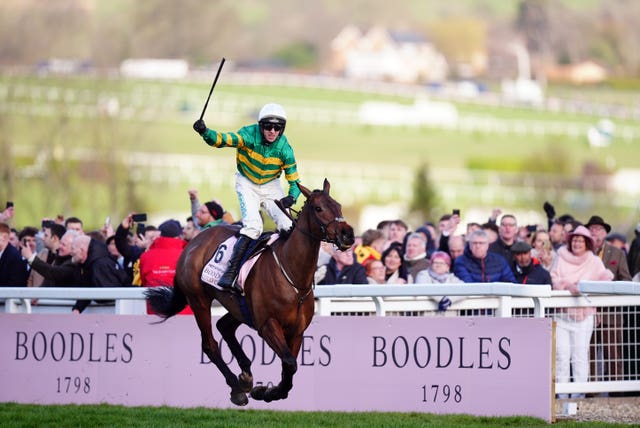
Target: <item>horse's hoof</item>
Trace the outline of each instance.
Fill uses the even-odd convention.
[[[261,385],[253,388],[251,390],[250,394],[253,399],[258,400],[264,400],[265,398],[265,394],[267,390],[266,386]]]
[[[238,376],[238,378],[240,387],[243,392],[247,393],[251,392],[251,391],[253,387],[253,378],[250,374],[243,372]]]
[[[230,399],[233,404],[239,406],[243,406],[247,405],[249,401],[246,394],[242,392],[238,393],[231,393]]]

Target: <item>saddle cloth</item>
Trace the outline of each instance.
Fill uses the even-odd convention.
[[[233,251],[233,248],[237,240],[237,236],[231,236],[219,245],[212,257],[204,267],[201,276],[201,280],[219,290],[224,290],[217,283],[226,270]],[[262,254],[261,250],[243,262],[236,280],[239,286],[244,290],[244,282],[253,266]],[[276,233],[272,233],[266,245],[269,246],[280,236]]]

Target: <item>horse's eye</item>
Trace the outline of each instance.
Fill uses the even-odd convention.
[[[316,206],[314,207],[316,212],[321,212],[323,211],[322,207],[318,206]]]

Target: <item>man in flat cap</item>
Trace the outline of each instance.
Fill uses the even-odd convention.
[[[550,273],[542,266],[538,260],[531,256],[531,250],[532,248],[530,244],[524,241],[518,241],[512,245],[510,250],[513,256],[512,269],[518,283],[525,284],[532,284],[551,285],[551,280]]]

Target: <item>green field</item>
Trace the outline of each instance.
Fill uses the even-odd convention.
[[[465,212],[502,206],[510,210],[539,210],[546,197],[554,201],[558,210],[586,216],[596,211],[620,226],[635,224],[635,202],[612,200],[613,195],[605,193],[581,195],[585,170],[594,175],[638,166],[637,138],[618,138],[608,149],[590,149],[583,134],[575,136],[555,134],[553,128],[567,124],[585,130],[600,118],[590,114],[546,112],[524,107],[506,108],[464,102],[454,103],[462,121],[477,120],[515,128],[519,125],[547,130],[538,134],[425,127],[365,126],[357,123],[357,111],[364,101],[389,101],[410,106],[415,100],[413,96],[367,93],[360,90],[331,89],[297,86],[243,84],[222,74],[205,118],[210,127],[232,131],[252,121],[261,104],[274,100],[284,104],[291,116],[286,132],[295,149],[303,182],[310,187],[319,187],[324,176],[329,178],[348,214],[357,215],[365,204],[406,203],[417,167],[428,165],[444,211],[454,204]],[[182,218],[188,216],[187,188],[198,188],[203,198],[217,198],[233,212],[237,204],[230,180],[233,170],[233,150],[210,150],[191,129],[208,92],[209,82],[161,82],[131,81],[109,78],[48,78],[0,76],[0,91],[4,104],[0,127],[2,153],[13,153],[10,168],[4,160],[4,184],[0,198],[13,199],[20,211],[15,225],[39,224],[41,217],[63,214],[81,216],[90,228],[99,227],[107,214],[117,220],[130,211],[145,211],[158,217],[173,215]],[[217,162],[208,170],[150,180],[154,171],[179,169],[181,161],[170,162],[176,154],[194,155],[200,160]],[[572,93],[581,100],[615,99],[616,91],[601,88],[579,89]],[[631,135],[640,136],[640,124],[628,119],[616,119],[617,129]],[[165,154],[170,163],[161,167],[149,166],[140,179],[141,163],[157,154]],[[386,189],[382,196],[369,196],[348,192],[361,186]],[[119,110],[115,116],[103,113],[109,99],[118,99]],[[479,198],[487,189],[495,193],[489,201]],[[526,177],[533,173],[533,189],[526,189]],[[618,93],[621,99],[635,98],[638,94]],[[568,89],[562,88],[562,96],[571,96]]]
[[[429,427],[439,428],[478,427],[528,427],[549,426],[544,420],[527,417],[476,417],[465,415],[441,415],[410,413],[349,413],[327,412],[290,412],[243,410],[221,410],[200,408],[190,409],[178,409],[165,407],[153,408],[145,407],[129,408],[120,406],[100,405],[91,405],[43,406],[6,403],[0,405],[0,417],[3,427],[9,428],[28,427],[179,427],[187,426],[208,427],[245,427],[258,426],[263,428],[306,427]],[[570,427],[580,426],[584,428],[618,426],[622,425],[599,422],[576,422],[563,420],[556,422],[555,426]]]

